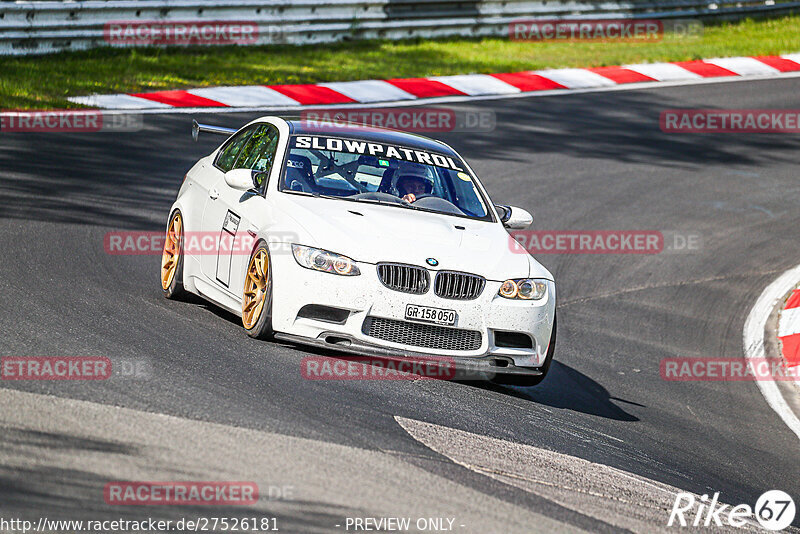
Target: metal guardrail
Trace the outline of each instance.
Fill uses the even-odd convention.
[[[106,41],[104,26],[113,21],[167,22],[190,21],[248,21],[258,26],[258,36],[252,44],[313,44],[355,39],[398,39],[458,36],[475,37],[508,35],[508,23],[520,18],[612,18],[629,17],[652,18],[734,18],[776,15],[800,10],[800,1],[786,0],[584,0],[222,0],[88,0],[80,1],[0,1],[0,55],[27,55],[110,46],[131,46]]]

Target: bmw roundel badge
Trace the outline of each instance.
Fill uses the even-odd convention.
[[[440,263],[434,258],[427,258],[426,261],[427,264],[431,266],[436,266]]]

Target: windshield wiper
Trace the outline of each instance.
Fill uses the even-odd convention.
[[[363,202],[376,204],[387,205],[403,205],[399,202],[392,202],[384,200],[376,199],[353,198],[347,197],[343,197],[351,200],[355,200],[359,202]]]
[[[339,199],[343,197],[341,197],[333,195],[322,194],[318,192],[312,192],[311,195],[315,197],[321,198],[332,199]]]
[[[352,198],[352,196],[340,196],[323,194],[316,192],[308,193],[304,192],[302,194],[319,198],[342,200],[369,203],[379,205],[395,206],[424,212],[442,214],[448,214],[447,212],[443,212],[436,210],[414,206],[412,203],[402,202],[393,202],[385,200],[375,199]]]

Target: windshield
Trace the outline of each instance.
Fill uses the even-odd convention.
[[[294,136],[290,139],[289,152],[280,184],[280,190],[358,201],[395,205],[407,208],[485,220],[492,220],[486,201],[463,164],[458,158],[425,151],[359,140],[317,136]]]

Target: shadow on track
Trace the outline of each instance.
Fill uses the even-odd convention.
[[[200,518],[226,517],[229,521],[260,518],[274,517],[281,531],[298,532],[329,532],[332,526],[342,521],[343,517],[356,516],[362,511],[323,502],[294,499],[290,500],[274,500],[267,509],[262,502],[255,506],[216,505],[212,506],[186,505],[148,506],[146,517],[142,516],[141,506],[108,505],[104,500],[104,486],[108,483],[114,481],[113,474],[101,475],[91,470],[67,469],[43,465],[35,468],[12,468],[0,466],[0,500],[3,504],[3,512],[8,515],[35,523],[44,515],[52,522],[69,520],[96,521],[172,521],[172,531],[177,531],[177,525],[180,520],[196,521]],[[177,474],[176,480],[192,479],[201,480],[203,473]],[[63,435],[67,442],[74,442],[74,437]],[[133,462],[137,459],[136,455],[129,455]],[[261,501],[267,500],[267,496],[262,494]],[[253,479],[262,475],[254,473]],[[193,530],[180,529],[185,532]]]
[[[104,500],[104,486],[115,480],[116,464],[122,461],[136,464],[147,453],[135,444],[112,440],[105,440],[61,432],[43,432],[21,428],[3,427],[0,433],[0,452],[12,456],[23,453],[44,459],[40,465],[28,468],[5,465],[0,466],[0,501],[6,514],[36,522],[45,510],[50,520],[86,520],[96,521],[113,520],[142,521],[141,506],[108,505]],[[148,507],[147,516],[157,521],[195,520],[199,517],[226,517],[231,518],[276,517],[281,530],[300,532],[326,532],[343,517],[359,514],[357,510],[322,502],[294,499],[273,499],[262,486],[259,505],[253,506],[216,505],[212,506],[186,505],[154,506]],[[83,470],[79,464],[72,468],[62,468],[48,463],[47,458],[52,459],[53,450],[63,454],[72,451],[92,458],[91,468]],[[175,467],[172,478],[176,480],[204,480],[204,473],[188,471]],[[251,473],[251,480],[259,480],[267,475],[262,473]],[[265,512],[264,500],[272,501],[269,512]]]
[[[569,410],[586,414],[626,422],[637,422],[639,418],[627,412],[611,401],[616,401],[639,407],[645,407],[641,404],[612,396],[606,388],[588,376],[573,368],[556,360],[552,364],[547,377],[539,386],[523,388],[497,385],[487,381],[473,380],[455,380],[456,383],[469,387],[474,387],[555,408]],[[345,361],[364,362],[366,357],[310,346],[302,346],[280,341],[281,345],[306,353]],[[369,360],[384,365],[393,360],[378,356],[368,356]],[[418,378],[424,380],[437,381],[431,378]]]
[[[490,110],[496,113],[496,127],[492,132],[463,135],[457,132],[432,135],[449,143],[468,159],[477,157],[503,161],[530,161],[532,157],[544,158],[553,154],[562,154],[574,157],[605,159],[622,162],[687,169],[712,163],[729,166],[738,165],[749,166],[758,171],[769,159],[765,152],[776,147],[795,151],[800,145],[797,139],[782,133],[761,133],[756,136],[750,133],[725,134],[723,143],[718,133],[678,133],[661,131],[660,114],[666,110],[691,108],[722,109],[727,107],[703,93],[714,94],[715,87],[690,89],[663,89],[577,94],[518,100],[514,99],[472,103],[475,109]],[[754,92],[775,82],[749,82],[749,86]],[[536,173],[532,172],[530,176],[519,176],[523,180],[532,180]]]
[[[125,229],[161,229],[185,173],[198,159],[212,152],[224,139],[213,136],[202,136],[196,145],[190,138],[191,119],[236,128],[268,112],[239,114],[145,115],[141,132],[96,133],[3,133],[0,139],[0,168],[4,169],[0,195],[0,204],[4,205],[2,216],[16,219],[102,225]],[[800,147],[800,141],[784,134],[729,134],[721,144],[718,134],[678,135],[661,131],[658,118],[663,110],[688,107],[724,108],[713,100],[714,88],[696,89],[692,94],[701,95],[693,101],[685,89],[654,88],[645,90],[565,95],[554,97],[503,100],[446,105],[453,108],[495,111],[497,127],[492,132],[441,132],[430,135],[453,145],[469,160],[489,160],[500,164],[515,163],[527,170],[522,176],[514,165],[504,167],[517,183],[558,184],[571,175],[566,169],[560,181],[551,176],[539,177],[529,167],[534,155],[542,161],[557,155],[687,169],[710,163],[745,166],[756,170],[767,162],[774,163],[776,147],[791,151]],[[756,91],[775,81],[750,82],[749,87]],[[486,185],[493,189],[492,173],[486,173]],[[551,197],[547,190],[538,192],[541,198]]]
[[[565,409],[587,414],[622,421],[631,422],[640,421],[637,417],[627,412],[614,404],[612,400],[642,407],[640,404],[611,396],[607,389],[591,378],[577,370],[561,362],[554,360],[549,371],[548,375],[540,385],[526,388],[503,386],[487,382],[469,382],[473,386],[559,409]]]

